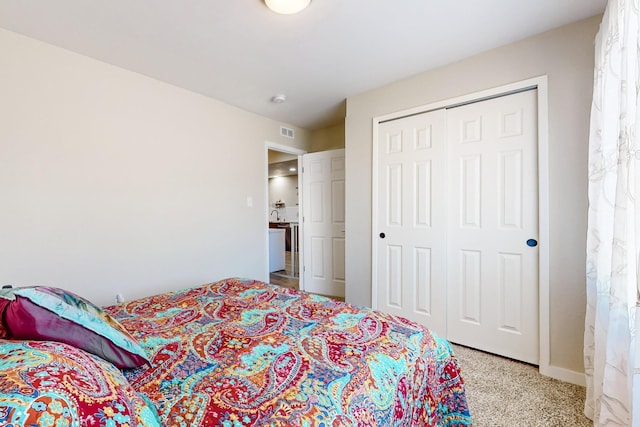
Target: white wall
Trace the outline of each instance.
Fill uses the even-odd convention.
[[[235,276],[267,279],[266,198],[265,140],[308,150],[309,132],[296,128],[297,141],[279,138],[279,123],[226,104],[5,30],[0,32],[0,283],[21,286],[41,284],[64,287],[101,304],[111,304],[119,291],[128,299]],[[247,197],[253,198],[253,207],[247,207]]]
[[[550,242],[550,361],[552,366],[578,373],[583,372],[582,346],[583,342],[585,303],[585,258],[587,195],[587,154],[589,117],[593,80],[593,41],[602,17],[598,16],[511,44],[347,99],[346,136],[346,213],[347,217],[346,280],[346,300],[356,304],[371,305],[371,199],[372,121],[374,117],[440,101],[543,75],[548,75],[549,92]]]

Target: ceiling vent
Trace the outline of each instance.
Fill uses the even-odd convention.
[[[294,139],[294,130],[283,126],[280,127],[280,132],[281,136],[288,137],[286,138]]]

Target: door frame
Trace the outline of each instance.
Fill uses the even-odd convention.
[[[379,125],[384,122],[440,109],[484,100],[528,89],[537,89],[538,165],[538,191],[539,203],[538,212],[539,234],[539,263],[539,291],[538,295],[539,319],[539,370],[541,374],[577,384],[584,383],[584,377],[566,369],[550,366],[549,287],[549,183],[548,114],[548,77],[544,75],[512,83],[396,112],[374,117],[372,125],[373,146],[372,159],[372,228],[371,232],[372,252],[372,307],[377,309],[378,301],[377,253],[378,249],[377,228],[379,219],[377,211],[378,197],[378,173]]]
[[[264,158],[264,163],[265,167],[264,172],[265,193],[263,212],[269,212],[269,170],[268,153],[270,150],[295,155],[297,156],[298,168],[298,202],[299,214],[301,214],[303,209],[302,168],[302,156],[308,152],[305,150],[269,141],[265,141]],[[267,254],[265,266],[265,272],[266,282],[269,282],[270,275],[268,262],[269,242],[269,216],[266,214],[263,226],[265,238],[265,244]],[[299,266],[303,266],[304,254],[304,244],[299,244],[298,248]],[[304,291],[304,283],[302,271],[299,272],[299,289]],[[298,226],[298,241],[303,243],[303,227]]]

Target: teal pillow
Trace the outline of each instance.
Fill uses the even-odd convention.
[[[9,332],[10,337],[19,339],[55,341],[66,343],[99,356],[122,369],[138,367],[148,362],[145,352],[125,328],[103,310],[80,296],[58,288],[41,286],[32,287],[0,289],[0,313],[5,327]]]

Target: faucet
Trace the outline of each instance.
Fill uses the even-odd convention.
[[[279,215],[279,211],[276,209],[275,209],[270,212],[270,216],[274,213],[272,212],[276,212],[276,221],[280,221]]]

